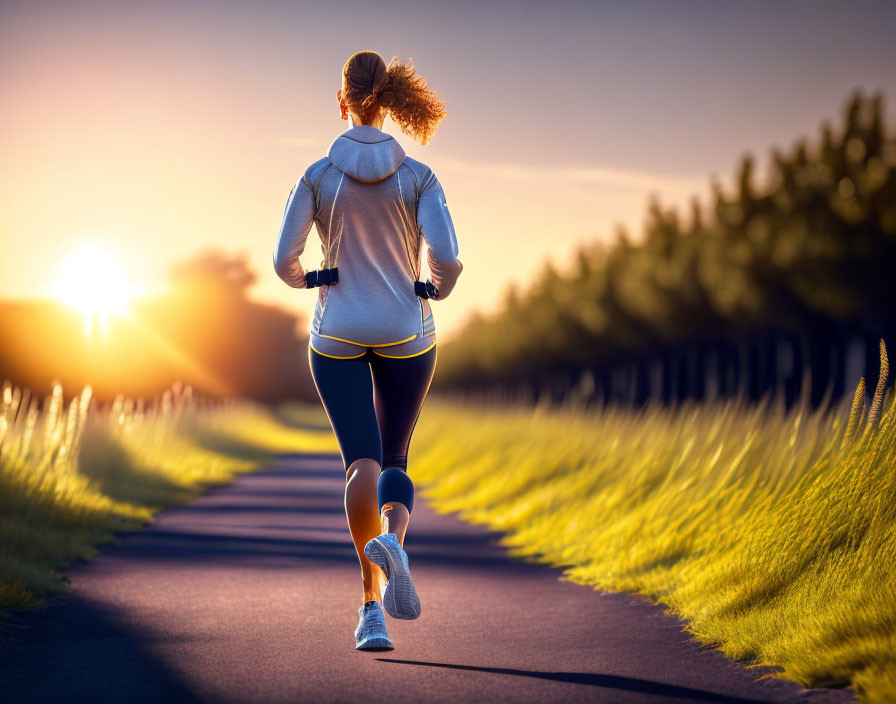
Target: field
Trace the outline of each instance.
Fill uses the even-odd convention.
[[[875,403],[864,403],[864,381],[852,405],[811,411],[804,405],[787,410],[771,400],[757,406],[736,402],[635,410],[618,407],[556,409],[430,401],[421,414],[410,453],[413,479],[441,512],[458,511],[463,519],[507,532],[502,542],[516,555],[563,567],[567,579],[606,590],[636,592],[668,605],[700,642],[718,647],[728,656],[779,668],[775,674],[809,686],[853,684],[865,702],[896,701],[896,414],[877,392]]]
[[[152,515],[165,507],[188,500],[211,486],[230,482],[237,474],[265,466],[277,452],[334,450],[331,433],[297,429],[259,406],[245,402],[209,403],[193,397],[189,388],[175,387],[151,404],[120,398],[106,408],[98,408],[88,387],[66,403],[61,386],[55,385],[52,395],[41,403],[28,392],[4,383],[0,397],[0,613],[12,609],[32,607],[65,589],[59,571],[77,559],[90,559],[100,545],[113,539],[117,532],[135,530],[152,520]]]
[[[431,397],[419,420],[411,449],[411,471],[418,488],[441,512],[458,511],[463,519],[505,532],[503,543],[517,556],[564,568],[564,579],[606,590],[635,592],[668,605],[697,640],[807,686],[854,686],[864,701],[876,703],[896,700],[896,413],[880,385],[867,401],[863,381],[852,403],[812,410],[804,403],[789,409],[770,399],[758,405],[738,401],[641,408],[488,404]],[[159,510],[267,464],[276,452],[338,451],[325,416],[318,407],[287,405],[272,411],[248,402],[209,403],[178,387],[149,405],[120,398],[112,406],[97,408],[88,389],[65,403],[59,386],[42,402],[7,384],[0,400],[0,611],[33,606],[66,588],[58,572],[77,558],[88,559],[118,532],[139,529]]]

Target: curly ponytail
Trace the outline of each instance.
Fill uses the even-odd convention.
[[[377,52],[363,51],[355,54],[347,61],[343,69],[344,85],[344,100],[366,125],[371,121],[378,107],[386,108],[389,114],[403,132],[425,146],[430,142],[435,131],[446,114],[446,106],[437,93],[429,88],[426,80],[416,73],[412,61],[402,62],[393,57],[388,66]]]

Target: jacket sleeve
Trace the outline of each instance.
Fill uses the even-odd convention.
[[[459,250],[453,223],[447,207],[445,196],[441,186],[431,170],[427,169],[421,186],[417,209],[417,223],[428,246],[427,260],[432,274],[432,282],[439,290],[439,300],[446,298],[452,291],[463,268],[462,264],[458,259]]]
[[[280,278],[290,286],[296,288],[306,288],[305,273],[299,259],[304,250],[308,235],[315,216],[315,200],[313,192],[303,176],[297,182],[288,199],[273,259],[275,271]]]

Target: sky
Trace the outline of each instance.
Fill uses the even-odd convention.
[[[430,165],[442,184],[456,228],[464,272],[451,296],[433,307],[441,340],[453,337],[471,312],[495,309],[511,281],[524,290],[548,260],[563,269],[577,243],[612,239],[619,224],[637,236],[651,194],[669,207],[707,196],[712,176],[728,184],[741,154],[752,152],[763,169],[773,146],[786,148],[802,136],[815,136],[823,120],[838,122],[845,99],[855,88],[884,92],[889,120],[896,114],[896,3],[846,2],[475,2],[331,1],[324,2],[169,2],[0,0],[0,299],[50,296],[55,275],[68,254],[87,242],[111,253],[143,293],[160,290],[170,265],[212,247],[246,255],[259,277],[251,296],[310,316],[317,292],[291,289],[274,275],[271,259],[287,197],[294,183],[344,129],[335,97],[344,60],[362,48],[409,59],[447,103],[448,114],[431,144],[421,148],[387,120],[383,129],[396,137],[408,154]],[[302,262],[307,270],[320,266],[320,242],[312,232]]]

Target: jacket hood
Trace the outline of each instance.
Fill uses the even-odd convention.
[[[332,143],[328,155],[331,162],[341,171],[358,181],[365,183],[379,182],[392,175],[404,162],[406,155],[403,149],[392,136],[372,126],[366,125],[358,125],[344,132]]]

